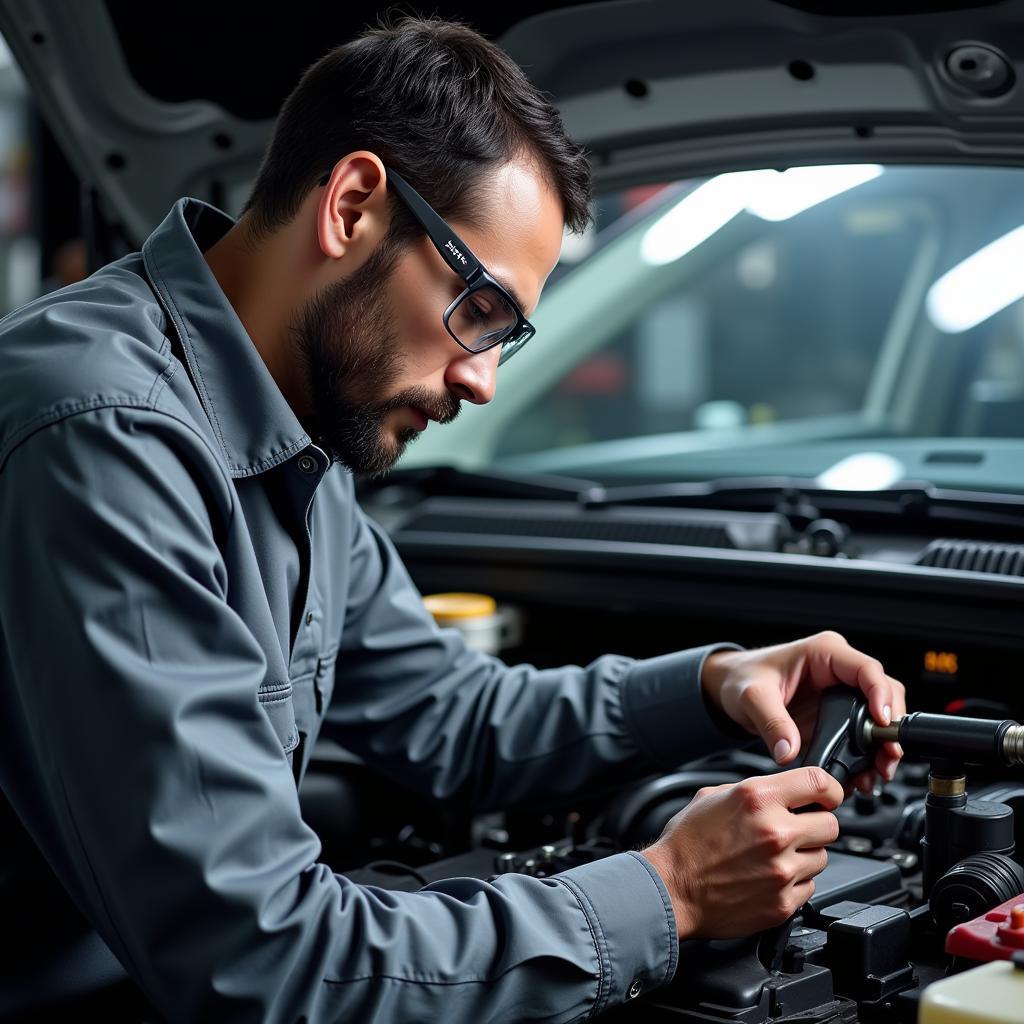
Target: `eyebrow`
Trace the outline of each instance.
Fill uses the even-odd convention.
[[[508,293],[514,301],[522,314],[523,317],[528,319],[526,312],[526,306],[509,281],[503,277],[500,277],[492,272],[488,271],[491,275]],[[476,257],[482,268],[485,265]]]
[[[487,271],[504,289],[514,301],[522,316],[527,319],[525,303],[507,278],[501,277],[489,271]],[[421,221],[421,225],[436,247],[440,250],[442,245],[433,236],[432,230]],[[434,211],[430,209],[435,218],[450,232],[454,231],[446,220]],[[487,270],[483,262],[463,241],[468,252],[482,269]],[[326,185],[330,178],[330,172],[319,180],[318,187]],[[413,210],[415,216],[420,219],[417,211]],[[417,195],[421,202],[425,204],[425,200]],[[406,187],[413,191],[411,185]]]
[[[528,319],[525,305],[520,296],[507,278],[499,275],[489,270],[477,254],[463,241],[468,254],[475,260],[481,269],[486,271],[509,295],[515,303],[524,319]],[[446,221],[441,220],[447,227],[452,230]],[[430,237],[430,231],[426,232]],[[438,243],[434,241],[436,247]]]
[[[489,269],[473,249],[465,242],[460,240],[468,255],[472,257],[480,268],[488,273],[509,295],[515,303],[524,319],[528,319],[525,304],[507,277],[500,276]],[[434,236],[430,229],[423,225],[425,232],[439,252],[443,246]],[[435,214],[449,233],[454,233],[452,226],[435,212]]]

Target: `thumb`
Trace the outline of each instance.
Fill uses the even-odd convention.
[[[753,727],[762,738],[776,763],[787,764],[798,755],[800,748],[800,735],[796,724],[790,715],[778,687],[766,681],[752,684],[745,696],[745,710]]]

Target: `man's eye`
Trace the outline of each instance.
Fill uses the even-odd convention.
[[[473,319],[479,323],[485,324],[488,323],[491,317],[491,310],[487,307],[474,301],[471,301],[466,304],[470,307],[470,312]]]

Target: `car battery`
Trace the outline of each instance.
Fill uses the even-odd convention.
[[[983,915],[953,927],[947,934],[945,945],[946,952],[950,955],[976,961],[1008,960],[1016,953],[1024,950],[1024,893],[997,906]]]

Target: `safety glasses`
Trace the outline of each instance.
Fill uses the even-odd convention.
[[[446,222],[396,171],[386,168],[387,180],[423,228],[431,242],[452,271],[465,282],[466,287],[446,309],[443,315],[443,323],[450,336],[465,350],[475,355],[501,344],[500,365],[521,349],[535,333],[535,329],[523,315],[516,300],[483,266],[479,260]],[[325,186],[329,179],[329,173],[318,183]]]

